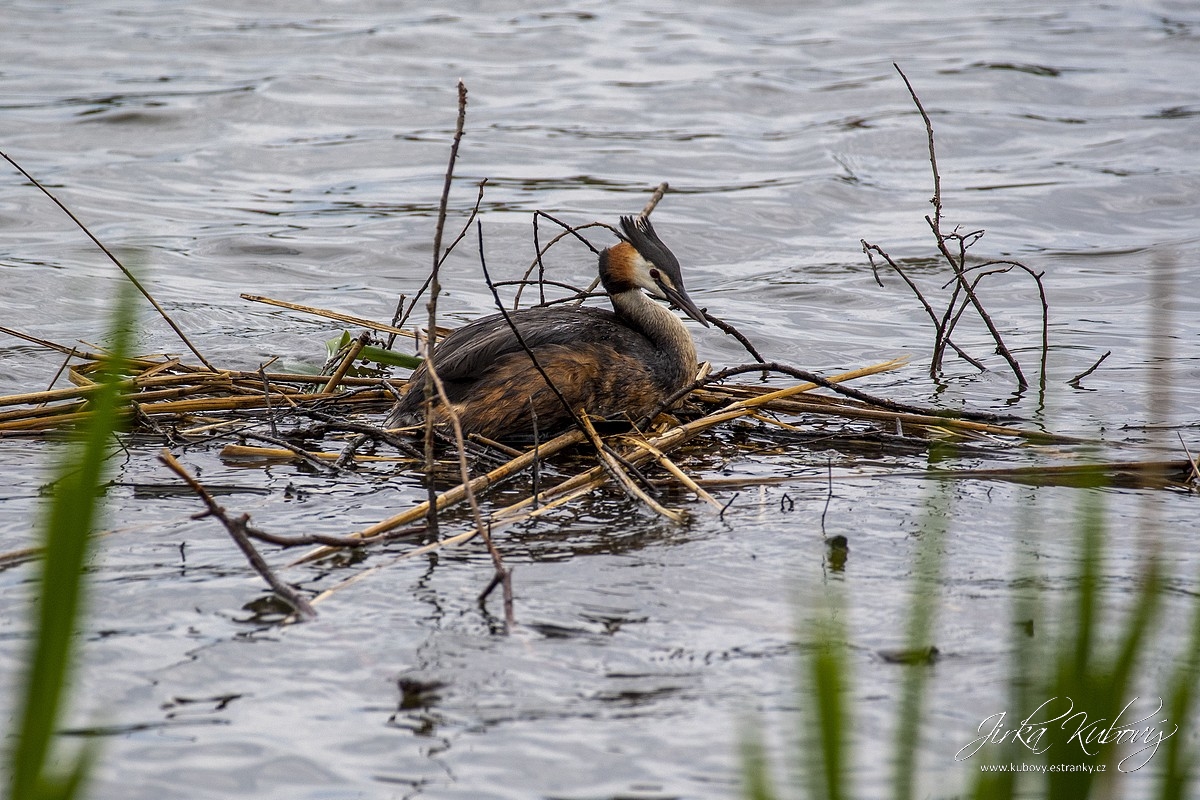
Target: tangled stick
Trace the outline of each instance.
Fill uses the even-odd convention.
[[[1019,392],[1025,390],[1029,384],[1018,361],[1005,342],[997,326],[976,292],[980,282],[987,275],[1000,274],[1019,267],[1036,282],[1042,306],[1042,338],[1040,388],[1045,389],[1048,348],[1048,308],[1042,275],[1017,261],[993,260],[967,267],[967,250],[979,241],[985,231],[979,230],[961,233],[957,230],[947,234],[942,229],[943,212],[941,178],[938,167],[932,122],[913,86],[901,68],[893,64],[904,82],[925,126],[934,191],[930,201],[935,210],[924,218],[934,236],[938,252],[951,269],[953,276],[942,289],[953,283],[954,287],[944,312],[939,316],[915,282],[882,248],[861,239],[862,247],[870,262],[877,282],[882,285],[873,254],[878,254],[891,269],[903,280],[919,301],[935,326],[935,340],[929,375],[935,379],[940,373],[946,347],[950,348],[978,369],[985,370],[983,363],[967,354],[950,336],[967,308],[973,309],[988,331],[995,345],[995,351],[1006,361],[1016,380]]]

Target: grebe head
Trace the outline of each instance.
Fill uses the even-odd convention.
[[[627,216],[620,219],[623,241],[607,249],[602,262],[601,277],[610,295],[642,288],[657,298],[669,301],[681,309],[690,317],[705,326],[710,326],[702,312],[686,293],[679,263],[676,257],[658,237],[648,218]]]

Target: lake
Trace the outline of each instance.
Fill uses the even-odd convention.
[[[723,516],[679,490],[661,499],[690,513],[680,525],[657,518],[612,487],[496,537],[514,577],[516,626],[505,632],[498,601],[475,603],[493,568],[481,543],[388,564],[409,546],[396,542],[344,564],[317,563],[285,572],[301,588],[317,592],[370,567],[383,567],[322,603],[316,621],[282,626],[263,586],[224,532],[156,459],[161,441],[136,437],[114,458],[104,535],[90,569],[91,599],[68,733],[91,735],[102,748],[91,798],[543,798],[592,800],[738,797],[742,736],[758,726],[781,776],[804,708],[794,678],[808,645],[796,628],[834,596],[845,597],[855,687],[857,788],[866,796],[884,795],[904,667],[885,656],[903,645],[916,550],[942,525],[940,598],[918,783],[920,797],[957,797],[979,767],[953,757],[1004,704],[1015,600],[1031,563],[1049,603],[1071,594],[1077,517],[1089,503],[1103,507],[1111,544],[1100,582],[1107,611],[1124,609],[1151,544],[1171,556],[1165,631],[1146,647],[1138,691],[1161,695],[1181,646],[1200,563],[1195,546],[1200,498],[1184,489],[1092,489],[914,476],[932,463],[954,469],[1177,458],[1200,445],[1200,10],[1189,2],[1007,4],[931,2],[462,4],[441,8],[380,2],[140,3],[7,2],[0,65],[0,147],[43,182],[133,268],[207,359],[229,369],[318,370],[343,324],[240,299],[249,292],[388,322],[400,293],[413,294],[427,274],[461,77],[470,91],[465,134],[450,198],[449,230],[462,226],[486,178],[480,210],[489,270],[514,279],[532,263],[534,210],[577,224],[638,213],[661,181],[671,186],[652,218],[681,261],[692,298],[742,331],[766,358],[828,375],[907,355],[909,366],[856,382],[855,387],[907,403],[1017,415],[1025,426],[1096,441],[1092,448],[990,441],[951,455],[842,443],[835,434],[861,429],[833,418],[800,422],[833,438],[787,437],[765,423],[735,424],[679,458],[695,476],[774,479],[715,491]],[[0,325],[68,345],[102,346],[109,304],[123,278],[57,208],[6,165],[0,185]],[[274,532],[350,533],[422,501],[426,490],[399,470],[367,467],[334,480],[294,464],[246,467],[199,446],[173,450],[205,482],[230,488],[219,502]],[[894,64],[903,68],[933,121],[947,232],[987,230],[971,257],[1020,261],[1045,277],[1051,342],[1040,386],[1041,312],[1036,286],[1023,272],[988,277],[979,292],[1032,386],[1021,393],[983,326],[967,314],[956,339],[987,371],[950,354],[937,381],[928,376],[934,329],[896,273],[873,274],[860,240],[881,246],[936,298],[947,274],[926,221],[933,189],[925,127]],[[28,547],[61,443],[51,438],[0,438],[0,552]],[[0,714],[12,719],[13,685],[30,631],[25,611],[34,564],[0,570]],[[492,311],[473,233],[444,265],[440,320],[453,326]],[[63,355],[0,333],[0,395],[49,387]],[[549,277],[584,285],[595,275],[594,255],[565,241],[545,259]],[[691,325],[700,357],[718,368],[750,360],[732,336]],[[189,354],[159,317],[143,313],[137,351]],[[848,537],[845,569],[829,569],[825,536]],[[1145,794],[1156,761],[1120,784],[1124,797]],[[295,554],[266,551],[281,568]],[[1193,738],[1196,720],[1173,720]]]

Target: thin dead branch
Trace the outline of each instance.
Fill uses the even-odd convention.
[[[291,586],[277,577],[250,540],[249,515],[244,514],[237,519],[231,518],[204,487],[164,447],[159,457],[162,462],[185,482],[200,498],[208,510],[199,516],[212,516],[221,522],[253,568],[267,583],[275,594],[290,606],[303,618],[313,618],[318,614],[308,600]]]
[[[91,240],[125,276],[137,290],[154,308],[184,344],[197,358],[200,362],[210,369],[214,369],[163,308],[131,271],[84,225],[69,208],[11,157],[0,150],[0,155],[22,174],[30,182],[61,209]]]
[[[929,374],[935,378],[940,374],[945,348],[949,347],[980,370],[984,369],[982,363],[970,356],[952,340],[951,335],[966,308],[971,307],[983,323],[994,343],[996,352],[1007,362],[1018,384],[1018,391],[1025,391],[1028,383],[1020,364],[1007,345],[998,327],[980,299],[976,290],[982,276],[1020,267],[1036,281],[1042,305],[1042,346],[1040,386],[1044,392],[1049,344],[1048,339],[1048,307],[1041,274],[1018,262],[992,260],[976,266],[967,267],[967,250],[984,235],[981,229],[962,234],[956,230],[948,234],[942,231],[943,207],[942,184],[937,158],[933,125],[930,117],[911,83],[899,65],[893,64],[904,82],[925,126],[934,193],[930,201],[935,211],[924,217],[935,239],[937,250],[952,271],[954,287],[944,312],[939,316],[916,282],[879,246],[862,241],[864,251],[871,263],[877,282],[881,284],[873,254],[878,254],[905,283],[918,299],[935,328],[935,339]],[[1000,265],[1005,269],[979,273],[972,282],[967,273]]]
[[[487,267],[483,240],[482,223],[477,221],[477,234],[479,250],[480,266],[485,282],[493,296],[496,306],[522,349],[526,353],[531,363],[559,401],[563,408],[572,419],[576,428],[582,431],[585,429],[578,413],[570,404],[540,363],[512,318],[510,312],[506,309],[492,280]]]
[[[426,365],[430,379],[434,385],[442,408],[450,420],[456,444],[461,481],[475,524],[476,531],[482,536],[494,566],[494,577],[478,598],[482,605],[490,593],[498,584],[502,586],[506,625],[510,628],[514,623],[513,597],[511,573],[505,566],[501,555],[491,535],[490,527],[484,523],[475,493],[471,486],[470,472],[466,458],[465,440],[459,416],[447,394],[444,385],[437,373],[435,365],[431,359]]]
[[[425,406],[425,449],[427,489],[429,498],[429,512],[427,518],[427,525],[431,533],[436,535],[438,523],[437,517],[436,488],[434,479],[435,445],[433,406],[433,398],[436,392],[435,357],[437,338],[437,303],[440,292],[439,270],[443,260],[441,246],[454,170],[461,141],[464,133],[467,103],[467,89],[461,79],[458,83],[458,113],[440,200],[434,239],[432,269],[427,283],[429,287],[428,314],[428,324],[425,346],[426,381],[423,387]]]
[[[1080,388],[1080,384],[1082,380],[1097,370],[1104,361],[1110,356],[1112,351],[1109,350],[1099,357],[1091,366],[1068,381],[1068,384],[1076,388]]]

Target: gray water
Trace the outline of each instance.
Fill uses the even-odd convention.
[[[910,402],[1013,413],[1050,430],[1104,440],[1103,458],[1178,458],[1177,430],[1200,451],[1200,296],[1194,276],[1200,240],[1200,11],[1193,3],[821,3],[687,4],[666,0],[645,9],[631,3],[493,4],[441,10],[387,3],[2,3],[0,146],[50,187],[108,244],[143,270],[152,291],[210,360],[227,368],[316,368],[342,325],[239,300],[246,291],[385,320],[426,275],[460,77],[471,98],[450,212],[456,230],[488,178],[481,210],[489,268],[512,278],[533,260],[531,213],[537,208],[575,224],[638,212],[661,180],[673,186],[653,217],[681,261],[694,299],[742,330],[768,358],[828,373],[910,354],[908,368],[859,382],[860,388]],[[474,601],[492,571],[481,545],[387,566],[323,604],[317,622],[281,627],[259,611],[265,591],[215,522],[194,519],[195,499],[149,491],[176,483],[144,444],[117,458],[104,538],[91,570],[92,600],[70,727],[100,735],[94,798],[734,798],[742,730],[760,725],[776,760],[795,754],[797,621],[832,594],[846,594],[856,687],[858,787],[869,797],[885,794],[893,719],[905,670],[879,655],[903,643],[913,556],[920,538],[947,515],[942,601],[921,752],[920,797],[955,797],[978,766],[953,760],[985,717],[1003,710],[1012,600],[1023,560],[1034,561],[1052,602],[1071,587],[1073,521],[1082,503],[1103,503],[1113,543],[1103,582],[1106,605],[1120,607],[1135,579],[1149,519],[1178,570],[1166,608],[1170,628],[1147,651],[1139,691],[1162,694],[1194,589],[1197,497],[1183,492],[1022,487],[998,482],[848,478],[859,471],[922,468],[926,456],[781,443],[754,429],[689,449],[683,466],[700,476],[797,475],[797,480],[741,489],[723,519],[679,492],[665,500],[693,512],[680,526],[650,516],[612,490],[499,538],[515,577],[517,626],[505,636],[495,601],[483,612]],[[942,382],[926,374],[933,333],[919,305],[894,275],[877,287],[859,239],[883,246],[934,294],[942,278],[926,222],[932,188],[925,131],[893,62],[910,77],[934,123],[948,229],[987,230],[976,257],[1019,259],[1044,276],[1051,312],[1047,382],[1037,385],[1041,317],[1034,284],[1019,275],[991,278],[985,299],[1034,386],[1021,394],[978,324],[958,337],[989,371],[950,358]],[[66,344],[103,339],[105,311],[121,277],[56,208],[9,170],[0,182],[0,324]],[[228,466],[206,447],[178,453],[208,483],[246,487],[220,501],[272,531],[348,533],[421,500],[416,482],[380,468],[333,481],[293,466]],[[29,546],[56,443],[0,439],[0,551]],[[32,565],[0,571],[0,714],[11,720],[13,679],[29,633],[24,611]],[[447,263],[442,315],[457,324],[491,309],[472,238]],[[62,356],[8,337],[0,338],[0,394],[45,388]],[[1067,448],[998,446],[950,466],[1020,465],[1079,457]],[[349,566],[291,569],[286,577],[316,591],[405,550],[400,544]],[[564,242],[547,261],[552,277],[585,284],[595,273],[585,248]],[[739,345],[716,330],[694,330],[701,357],[719,367],[749,360]],[[166,325],[145,314],[139,351],[182,352]],[[824,559],[823,533],[851,540],[845,572],[829,571]],[[1128,797],[1145,791],[1154,762],[1121,784]],[[1077,388],[1066,383],[1109,350],[1113,355]],[[819,478],[835,471],[833,499]]]

